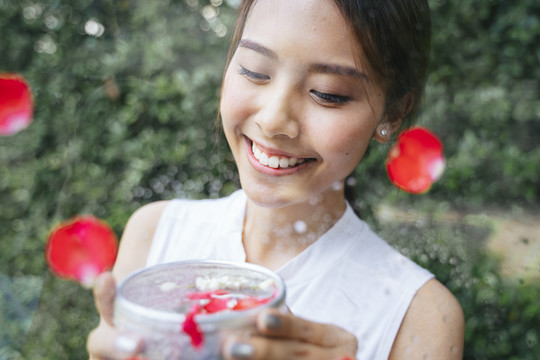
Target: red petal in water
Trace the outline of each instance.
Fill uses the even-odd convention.
[[[195,316],[200,313],[202,309],[199,305],[194,305],[190,310],[185,316],[185,319],[182,325],[182,331],[190,337],[191,343],[194,348],[198,349],[202,346],[203,342],[203,334],[195,320]]]
[[[51,270],[58,276],[68,279],[75,280],[85,286],[91,287],[95,279],[99,274],[111,268],[114,264],[117,255],[118,243],[115,233],[105,222],[92,216],[79,216],[59,225],[52,230],[49,236],[46,247],[46,260]]]
[[[260,303],[257,298],[249,297],[247,298],[239,299],[237,303],[233,309],[236,310],[245,310],[253,308],[259,305],[260,305]]]
[[[386,162],[386,167],[389,178],[392,183],[400,189],[413,194],[418,194],[427,192],[431,187],[432,183],[439,179],[443,172],[445,164],[444,160],[442,144],[438,137],[425,128],[421,127],[415,127],[400,134],[396,142],[390,150]]]
[[[231,300],[231,298],[211,298],[208,303],[203,306],[204,310],[207,313],[214,313],[222,311],[229,310],[228,304]]]
[[[209,291],[205,292],[196,292],[190,293],[186,295],[189,300],[203,300],[210,299],[215,296],[219,296],[228,294],[228,292],[227,291],[218,289],[218,290]]]
[[[237,303],[233,309],[234,310],[245,310],[257,307],[258,306],[266,303],[270,301],[272,299],[270,298],[261,299],[254,297],[246,297],[248,298],[243,298],[238,300]]]
[[[12,135],[17,133],[30,125],[33,115],[33,101],[31,91],[29,86],[24,78],[18,74],[0,73],[0,136]]]

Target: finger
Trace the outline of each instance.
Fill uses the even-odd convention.
[[[357,345],[357,341],[354,335],[343,329],[335,325],[318,323],[310,321],[297,317],[292,314],[285,314],[281,313],[275,309],[268,309],[261,312],[257,319],[257,327],[260,333],[267,336],[280,337],[305,342],[324,347],[338,347],[349,348],[355,351]]]
[[[142,350],[143,342],[141,338],[133,334],[122,333],[104,323],[103,322],[100,326],[91,332],[88,338],[87,347],[91,359],[126,359],[134,357]]]
[[[116,283],[114,278],[111,272],[105,272],[99,276],[96,280],[93,290],[97,309],[101,316],[105,321],[108,325],[113,325],[114,305],[114,301],[116,293]]]
[[[264,337],[236,338],[233,337],[225,341],[224,348],[224,356],[226,360],[288,360],[318,360],[341,359],[340,352],[337,348],[326,348],[303,342],[298,341]]]

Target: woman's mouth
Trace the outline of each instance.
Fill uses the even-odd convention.
[[[300,165],[306,162],[315,159],[306,158],[302,158],[290,157],[282,155],[273,155],[265,153],[264,151],[258,148],[254,142],[252,142],[251,150],[255,158],[262,165],[275,169],[279,168],[283,169],[292,168]]]

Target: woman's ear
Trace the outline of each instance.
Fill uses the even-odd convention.
[[[381,143],[385,143],[389,141],[394,133],[399,130],[402,124],[404,119],[409,113],[412,109],[415,102],[415,98],[413,94],[409,92],[401,99],[400,103],[399,110],[394,113],[394,115],[386,115],[384,119],[377,125],[373,138],[377,141]]]
[[[392,122],[385,120],[379,124],[376,128],[374,133],[373,138],[380,143],[385,143],[390,140],[393,133],[398,130],[402,123],[402,119],[399,119]]]

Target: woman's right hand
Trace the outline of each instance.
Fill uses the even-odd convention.
[[[97,309],[101,316],[100,324],[90,333],[87,343],[87,347],[91,360],[127,359],[132,358],[140,352],[143,346],[143,342],[141,338],[133,334],[122,332],[116,329],[113,324],[114,302],[116,291],[116,283],[112,273],[106,272],[99,276],[94,286],[94,296]]]

